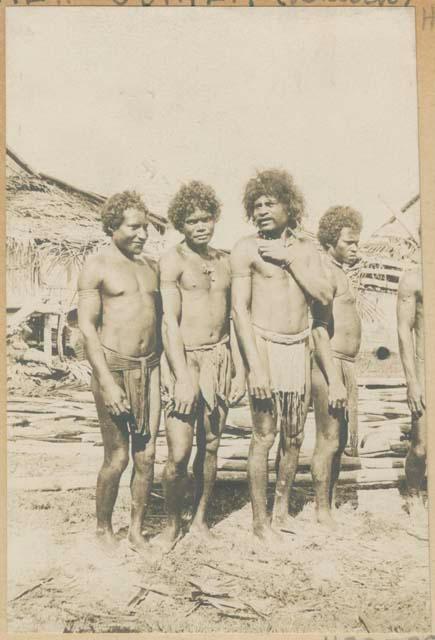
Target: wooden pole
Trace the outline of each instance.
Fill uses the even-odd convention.
[[[51,314],[46,313],[44,316],[44,353],[46,357],[48,365],[51,365],[52,361],[52,350],[51,327]]]

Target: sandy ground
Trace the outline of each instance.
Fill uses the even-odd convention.
[[[154,553],[141,556],[131,551],[125,542],[129,511],[129,490],[122,489],[119,496],[114,521],[119,540],[119,550],[116,558],[109,558],[97,547],[94,538],[94,492],[89,490],[50,493],[22,492],[11,497],[9,507],[9,630],[16,632],[153,631],[176,632],[236,631],[275,632],[294,631],[427,632],[430,626],[428,558],[428,546],[422,521],[417,529],[402,509],[402,500],[397,490],[372,490],[341,494],[342,504],[337,513],[338,531],[333,534],[320,530],[314,521],[313,504],[302,490],[297,491],[292,504],[294,512],[304,505],[295,518],[295,534],[286,534],[280,548],[265,550],[256,544],[250,532],[251,518],[250,504],[246,504],[225,517],[228,506],[247,501],[246,487],[236,486],[229,491],[219,488],[214,511],[221,519],[213,528],[216,540],[208,546],[188,535],[167,556],[161,557]],[[162,527],[161,499],[155,497],[146,524],[150,536]]]
[[[167,557],[153,552],[138,556],[126,543],[130,499],[127,481],[122,483],[114,515],[114,527],[120,543],[116,557],[108,557],[94,542],[95,488],[41,491],[28,486],[29,478],[53,477],[68,471],[70,477],[95,476],[104,451],[90,442],[49,444],[33,440],[9,441],[8,588],[9,632],[218,632],[426,632],[430,629],[427,513],[412,521],[403,509],[403,500],[398,489],[359,490],[348,487],[339,489],[338,530],[334,533],[323,530],[315,523],[311,489],[296,488],[289,502],[294,519],[294,533],[284,534],[282,544],[273,549],[260,548],[251,535],[251,513],[246,482],[221,484],[216,488],[211,511],[215,540],[209,546],[187,534]],[[145,525],[149,538],[161,530],[165,519],[160,487],[156,486]],[[186,522],[189,517],[187,499]]]

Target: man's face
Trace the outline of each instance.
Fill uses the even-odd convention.
[[[210,213],[196,208],[195,211],[186,218],[181,228],[181,233],[183,233],[188,243],[194,246],[200,247],[208,245],[213,235],[215,226],[215,218]]]
[[[253,222],[260,232],[267,234],[273,234],[282,233],[288,224],[288,213],[282,204],[274,196],[264,195],[256,199],[254,204],[253,215]]]
[[[112,238],[117,247],[124,253],[132,256],[141,254],[145,243],[148,237],[148,224],[145,213],[134,208],[129,208],[124,211],[123,220],[120,226],[113,231]]]
[[[341,230],[337,243],[335,247],[331,247],[329,252],[336,260],[342,264],[352,265],[358,260],[358,246],[360,238],[360,232],[351,228],[346,227]]]

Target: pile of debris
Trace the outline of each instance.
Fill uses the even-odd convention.
[[[6,356],[7,372],[7,388],[9,396],[18,393],[25,396],[36,396],[47,395],[57,389],[66,385],[73,387],[89,386],[90,380],[90,367],[86,360],[78,361],[73,355],[60,357],[55,355],[48,355],[41,350],[33,346],[30,339],[31,331],[28,325],[24,323],[13,333],[7,336]]]

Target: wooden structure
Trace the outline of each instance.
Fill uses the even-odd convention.
[[[7,148],[6,161],[6,209],[7,213],[6,236],[7,265],[6,272],[8,322],[12,328],[31,314],[38,314],[44,337],[44,347],[47,357],[51,357],[52,347],[62,356],[62,336],[68,313],[76,307],[77,278],[85,257],[109,240],[100,226],[99,211],[106,197],[74,187],[61,180],[33,170],[11,150]],[[153,256],[158,255],[164,245],[162,239],[168,224],[165,218],[152,214],[150,220],[152,227],[147,247],[149,254]]]

